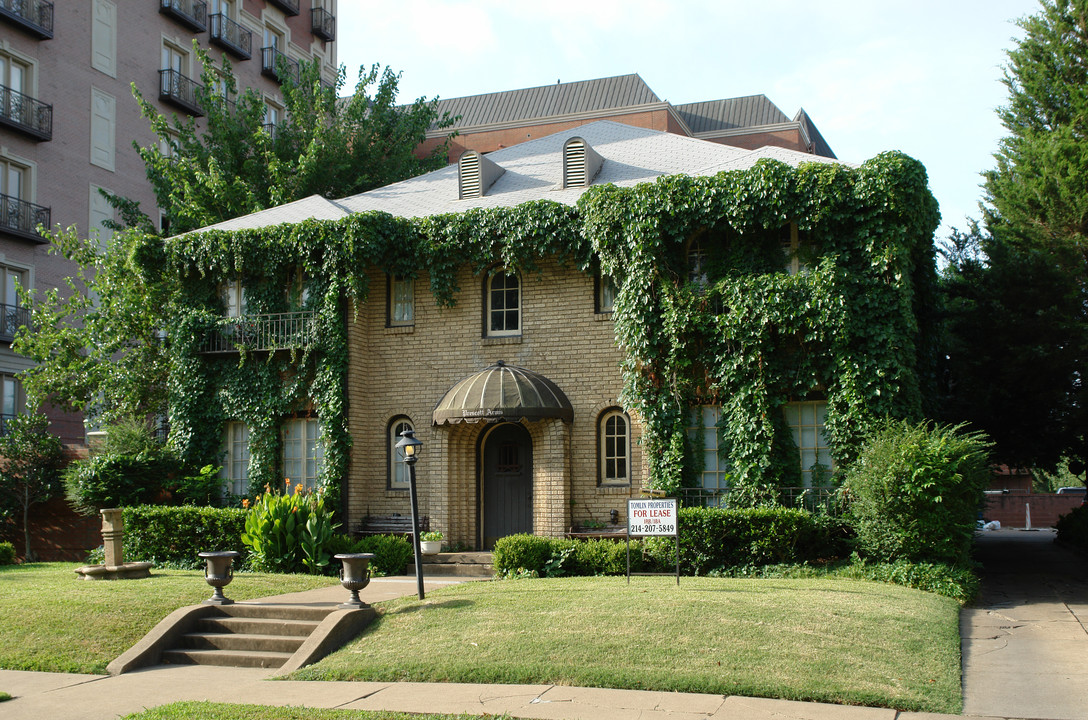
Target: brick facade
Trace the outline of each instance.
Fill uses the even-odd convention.
[[[418,438],[425,443],[417,468],[420,513],[429,516],[432,529],[444,531],[448,541],[475,547],[480,541],[482,451],[490,425],[485,422],[432,426],[432,410],[456,382],[500,360],[547,377],[565,393],[574,410],[572,423],[551,419],[524,423],[532,439],[533,467],[532,485],[533,533],[557,536],[588,520],[607,521],[613,508],[625,517],[627,495],[638,496],[644,472],[637,418],[631,418],[632,484],[619,487],[598,487],[598,419],[603,411],[619,406],[621,353],[616,346],[610,314],[594,312],[594,277],[545,259],[540,273],[525,273],[522,280],[522,334],[504,338],[483,338],[483,277],[462,268],[456,280],[460,290],[455,308],[441,308],[434,304],[426,278],[415,280],[415,326],[386,328],[385,277],[375,271],[370,274],[371,296],[353,321],[349,318],[348,422],[354,445],[346,484],[349,523],[371,514],[409,513],[408,490],[389,490],[389,425],[398,415],[410,417]]]
[[[1030,508],[1031,528],[1046,528],[1053,527],[1061,515],[1067,514],[1083,503],[1083,496],[1076,495],[1041,494],[1009,492],[1011,493],[987,494],[983,514],[984,520],[1000,522],[1003,527],[1022,528],[1027,527],[1027,516]]]

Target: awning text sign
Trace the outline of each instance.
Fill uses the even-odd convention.
[[[677,499],[628,499],[628,532],[630,536],[678,536],[678,520]]]

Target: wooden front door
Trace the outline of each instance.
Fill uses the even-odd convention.
[[[532,440],[527,430],[519,424],[507,423],[494,428],[485,439],[483,454],[483,499],[482,508],[483,546],[490,550],[498,538],[519,533],[533,533],[532,510]]]

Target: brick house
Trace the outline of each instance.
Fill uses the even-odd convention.
[[[408,427],[425,443],[417,468],[421,513],[453,543],[486,548],[498,537],[519,532],[557,536],[588,522],[624,521],[627,497],[640,495],[649,465],[640,441],[644,429],[638,414],[623,406],[622,350],[617,346],[612,320],[615,286],[611,279],[551,257],[540,257],[537,271],[505,273],[497,256],[489,268],[473,268],[467,263],[455,270],[456,303],[449,307],[429,300],[432,288],[426,272],[411,280],[367,266],[368,298],[342,311],[349,355],[343,386],[350,451],[340,487],[345,528],[354,528],[369,515],[408,514],[408,478],[392,447]],[[306,222],[334,222],[369,213],[386,213],[392,218],[443,217],[476,209],[513,208],[545,199],[571,208],[592,185],[631,187],[670,175],[713,176],[724,170],[751,168],[758,160],[771,159],[792,166],[834,160],[777,147],[748,150],[601,120],[484,155],[470,150],[457,165],[335,202],[316,196],[221,223],[192,235],[214,235],[213,246],[276,228],[306,228]],[[302,402],[303,410],[278,416],[279,448],[264,457],[284,476],[312,487],[326,481],[322,464],[327,454],[319,407]],[[816,463],[832,464],[824,424],[827,403],[804,397],[784,409],[797,451],[796,466],[805,485]],[[239,495],[251,490],[251,431],[244,418],[222,411],[220,456],[225,484]],[[701,443],[708,458],[698,480],[709,493],[724,491],[729,478],[717,461],[714,413],[722,409],[709,406],[695,411],[689,432],[706,434]],[[238,315],[244,288],[211,275],[202,282],[218,282],[223,314]],[[797,224],[786,224],[781,243],[788,254],[797,244]],[[236,341],[217,348],[230,365],[238,365]],[[193,391],[214,403],[215,389]]]

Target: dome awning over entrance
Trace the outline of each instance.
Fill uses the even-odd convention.
[[[568,422],[573,420],[573,409],[567,397],[557,385],[545,377],[520,367],[506,365],[502,360],[463,379],[446,392],[433,411],[433,424],[491,421],[518,421],[522,419],[533,421],[555,418]]]

